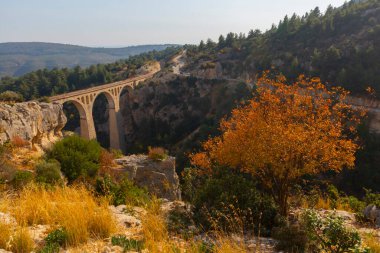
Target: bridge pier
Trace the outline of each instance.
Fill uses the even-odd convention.
[[[89,140],[96,139],[96,132],[93,119],[92,114],[84,117],[80,116],[80,136],[84,138]]]
[[[121,134],[120,115],[120,111],[119,104],[117,103],[116,102],[112,109],[110,106],[108,110],[109,112],[109,121],[110,141],[110,148],[115,149],[121,149],[123,152],[123,146],[121,142],[122,141]]]

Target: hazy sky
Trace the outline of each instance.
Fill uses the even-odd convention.
[[[301,15],[318,5],[323,12],[328,5],[339,6],[343,4],[345,0],[190,0],[60,0],[0,0],[0,42],[29,41],[38,41],[63,43],[92,46],[122,46],[142,44],[167,43],[197,43],[202,39],[211,38],[215,41],[220,34],[225,34],[231,31],[247,33],[251,29],[257,29],[265,30],[288,14],[296,13]]]

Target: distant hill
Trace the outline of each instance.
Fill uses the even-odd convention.
[[[120,48],[96,48],[54,43],[34,42],[12,42],[8,43],[0,43],[0,76],[20,76],[26,73],[40,69],[47,68],[47,69],[78,66],[85,67],[100,63],[110,63],[120,59],[124,59],[130,56],[154,50],[162,50],[172,45],[165,44],[161,45],[150,45],[132,46]]]

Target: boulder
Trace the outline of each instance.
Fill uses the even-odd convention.
[[[0,103],[0,145],[11,140],[16,136],[28,142],[33,145],[38,145],[45,149],[48,147],[62,136],[61,130],[65,125],[67,121],[66,117],[64,114],[62,105],[49,103],[41,103],[33,101],[31,102],[18,103],[12,104]]]
[[[160,198],[164,198],[172,201],[181,199],[178,176],[175,170],[175,158],[170,156],[162,161],[158,160],[154,160],[145,155],[131,155],[116,160],[116,163],[122,166],[123,172],[128,173],[128,177],[139,187],[144,187],[151,193]]]
[[[369,205],[364,209],[363,213],[365,218],[369,220],[374,223],[377,227],[380,227],[380,208],[378,208],[374,205]]]

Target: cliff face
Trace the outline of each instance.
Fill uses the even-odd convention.
[[[121,96],[121,109],[123,121],[123,128],[126,138],[127,150],[131,152],[139,152],[146,151],[146,147],[158,145],[163,146],[174,153],[176,153],[186,145],[189,146],[197,145],[212,132],[211,128],[217,126],[220,119],[231,111],[241,99],[249,95],[250,93],[246,85],[224,80],[219,80],[203,79],[192,77],[178,77],[168,75],[157,78],[148,83],[126,93]]]
[[[0,104],[0,144],[2,144],[17,136],[28,142],[32,145],[38,145],[43,148],[47,148],[54,142],[62,136],[61,131],[67,121],[65,114],[64,116],[62,105],[49,103],[27,102],[22,103],[17,103],[13,105],[5,104]]]

